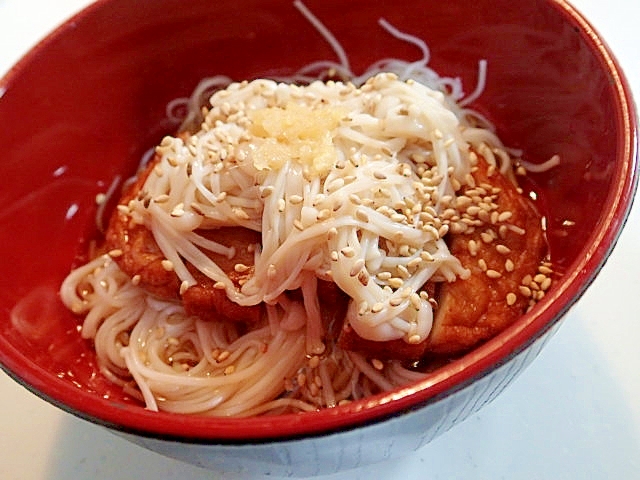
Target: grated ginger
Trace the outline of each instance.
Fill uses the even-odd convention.
[[[346,113],[343,108],[329,107],[314,108],[289,102],[285,107],[271,107],[252,111],[249,116],[252,121],[251,133],[262,140],[257,146],[253,154],[253,162],[255,167],[260,170],[269,169],[280,169],[288,159],[309,167],[312,173],[323,176],[329,172],[336,161],[338,152],[334,145],[332,132],[339,126]]]

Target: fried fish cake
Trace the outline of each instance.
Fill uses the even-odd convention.
[[[117,208],[111,216],[106,235],[106,249],[121,252],[115,259],[121,269],[132,278],[136,278],[140,286],[153,295],[168,300],[181,300],[188,314],[198,316],[204,319],[227,319],[248,322],[256,322],[262,317],[262,306],[241,306],[229,299],[225,291],[215,288],[215,282],[187,262],[187,267],[198,283],[180,293],[180,280],[174,271],[166,269],[164,265],[165,257],[155,240],[151,231],[145,226],[134,222],[126,211]],[[210,252],[205,252],[227,275],[237,288],[253,274],[254,255],[251,248],[260,242],[260,233],[240,227],[226,227],[213,230],[198,230],[196,233],[222,244],[234,247],[236,252],[233,258]],[[158,160],[155,157],[119,201],[119,205],[126,205],[139,194],[142,189],[146,179]],[[234,267],[238,262],[250,267],[245,271],[240,273],[235,271]]]
[[[510,180],[497,172],[493,173],[484,160],[480,157],[474,174],[475,186],[466,186],[463,190],[463,195],[477,194],[478,188],[492,191],[496,208],[486,215],[485,221],[471,232],[452,236],[449,249],[471,273],[468,278],[442,284],[438,296],[438,305],[430,335],[427,340],[426,351],[442,354],[457,354],[468,350],[499,333],[510,325],[526,311],[530,302],[530,297],[521,293],[520,285],[527,276],[534,276],[547,251],[547,246],[540,215],[529,199],[521,194]]]
[[[463,353],[501,332],[525,312],[531,299],[519,292],[522,281],[528,275],[534,276],[541,261],[546,253],[546,244],[540,216],[529,199],[522,195],[511,181],[488,165],[482,157],[478,157],[478,162],[473,172],[473,183],[462,188],[458,195],[468,199],[480,196],[481,202],[467,216],[472,226],[466,233],[449,234],[449,249],[471,273],[467,278],[425,286],[429,296],[436,299],[433,325],[429,337],[421,343],[410,344],[401,339],[383,342],[370,341],[360,338],[348,324],[344,325],[339,341],[341,348],[361,352],[371,358],[417,360],[427,355],[451,356]]]

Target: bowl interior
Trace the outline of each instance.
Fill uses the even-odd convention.
[[[381,399],[310,415],[304,423],[297,415],[286,419],[208,420],[149,413],[128,399],[98,373],[91,347],[78,336],[78,321],[60,304],[57,293],[60,282],[85,251],[89,239],[95,235],[95,195],[106,190],[116,176],[132,175],[143,153],[174,128],[166,119],[165,108],[169,100],[188,95],[203,77],[223,74],[239,80],[293,72],[311,61],[336,58],[330,47],[288,0],[270,2],[193,0],[187,8],[178,0],[133,3],[126,0],[99,1],[52,34],[0,81],[0,144],[4,146],[0,174],[0,363],[14,376],[47,399],[92,420],[126,430],[210,438],[235,438],[301,434],[368,421],[438,394],[438,381],[414,386],[415,399],[400,399],[397,407]],[[431,50],[431,66],[442,75],[461,77],[467,93],[475,89],[479,59],[488,60],[487,86],[475,106],[493,121],[506,145],[524,150],[526,159],[537,164],[558,153],[563,166],[530,178],[547,213],[549,242],[556,268],[568,274],[555,287],[556,295],[522,320],[518,342],[531,339],[582,293],[608,254],[626,215],[634,183],[635,125],[628,90],[614,61],[585,22],[563,2],[495,0],[440,2],[401,0],[386,2],[309,0],[306,5],[330,28],[345,49],[355,72],[384,57],[419,59],[419,49],[387,35],[376,23],[381,16],[403,31],[424,38]],[[491,361],[520,348],[507,332]],[[477,366],[460,378],[468,380],[482,370]]]

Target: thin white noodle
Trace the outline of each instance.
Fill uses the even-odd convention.
[[[394,385],[389,380],[385,378],[383,374],[371,366],[362,355],[352,352],[347,352],[351,360],[365,376],[373,382],[383,391],[388,391],[393,389]]]
[[[293,4],[312,25],[324,38],[334,50],[339,59],[340,64],[345,70],[350,71],[350,69],[348,57],[340,44],[331,32],[306,6],[301,0],[294,0]]]
[[[544,172],[557,166],[560,164],[560,158],[558,155],[554,155],[546,161],[539,164],[528,162],[521,159],[519,161],[520,165],[524,167],[527,171],[535,173]]]
[[[458,105],[461,107],[464,107],[472,103],[479,98],[484,90],[486,85],[487,67],[487,61],[483,59],[479,61],[478,76],[478,81],[475,89],[472,93],[458,101]]]
[[[96,226],[99,232],[102,233],[106,232],[105,225],[105,210],[120,183],[121,179],[121,175],[116,175],[110,184],[107,190],[98,205],[95,218],[96,218]]]

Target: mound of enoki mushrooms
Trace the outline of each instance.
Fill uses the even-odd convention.
[[[199,131],[164,138],[155,156],[121,200],[107,230],[105,254],[70,275],[61,292],[71,309],[86,316],[82,334],[94,339],[104,372],[125,386],[133,379],[149,408],[223,415],[243,415],[331,406],[401,385],[424,374],[410,366],[435,356],[461,354],[506,328],[544,294],[551,279],[540,215],[515,184],[515,161],[494,134],[458,115],[444,95],[412,80],[400,81],[395,74],[380,73],[361,86],[330,81],[301,86],[267,80],[235,83],[214,94]]]

